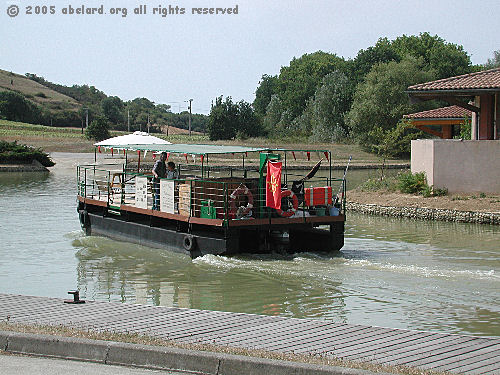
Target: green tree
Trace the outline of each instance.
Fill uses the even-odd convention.
[[[253,102],[253,107],[255,111],[256,115],[262,118],[266,115],[266,111],[272,96],[276,94],[278,83],[278,77],[264,74],[261,79],[258,87],[255,93],[255,99]]]
[[[8,120],[32,123],[41,123],[42,111],[37,105],[28,100],[21,94],[11,91],[0,91],[0,116],[1,116]]]
[[[484,69],[491,69],[495,68],[500,67],[500,50],[497,50],[493,52],[493,58],[489,58],[487,62],[484,65]]]
[[[324,76],[336,70],[344,71],[346,68],[345,60],[335,55],[321,51],[310,54],[305,54],[298,59],[294,58],[288,67],[282,67],[278,79],[278,94],[283,104],[283,109],[289,111],[287,117],[291,120],[301,115],[306,106],[307,101],[315,92]]]
[[[266,132],[274,136],[276,131],[277,126],[280,122],[283,111],[283,104],[281,100],[277,94],[272,95],[271,99],[266,109],[266,114],[264,118],[263,123]]]
[[[107,119],[110,123],[117,124],[124,122],[124,112],[123,114],[124,107],[124,103],[119,97],[115,96],[110,96],[101,101],[101,105],[103,114]]]
[[[236,134],[239,138],[255,137],[261,135],[262,135],[262,129],[260,123],[254,110],[251,104],[242,100],[237,104],[238,108],[238,114]]]
[[[382,131],[393,130],[404,114],[426,109],[436,105],[431,102],[416,104],[411,104],[405,91],[408,86],[432,80],[434,76],[433,71],[426,71],[422,69],[424,62],[420,59],[408,57],[399,62],[389,62],[375,65],[365,78],[365,81],[357,86],[352,105],[346,116],[346,123],[350,130],[351,136],[367,149],[373,150],[373,146],[378,144],[380,132],[372,132],[378,128]]]
[[[155,111],[155,103],[146,98],[136,98],[131,101],[127,102],[125,110],[129,112],[130,118],[131,130],[140,130],[138,129],[146,130],[148,115],[150,115],[150,121],[152,120],[152,116]]]
[[[377,127],[371,130],[369,135],[373,139],[377,140],[377,142],[371,145],[370,151],[377,153],[383,160],[383,167],[385,164],[385,160],[390,157],[408,157],[410,153],[411,140],[422,138],[426,138],[427,136],[424,132],[412,127],[410,123],[404,120],[400,120],[394,128],[388,129],[382,129],[381,127]],[[382,173],[384,168],[382,167]]]
[[[398,54],[402,58],[409,56],[417,58],[422,57],[424,63],[423,67],[427,70],[434,70],[435,74],[435,79],[439,79],[469,73],[472,69],[470,57],[464,50],[463,46],[447,42],[437,35],[432,36],[427,31],[416,36],[415,35],[409,36],[404,35],[397,38],[392,42],[392,47]]]
[[[89,139],[94,140],[98,142],[110,137],[109,128],[109,124],[105,117],[101,116],[97,116],[88,127],[85,132],[85,136]]]
[[[238,108],[237,104],[233,103],[232,98],[227,96],[223,102],[223,96],[216,98],[215,104],[212,108],[209,115],[208,130],[210,140],[225,140],[234,138],[236,135],[236,126],[238,119]]]
[[[336,71],[329,74],[323,78],[322,84],[317,90],[311,105],[312,114],[311,121],[312,140],[319,141],[340,141],[344,140],[348,130],[345,124],[345,115],[349,110],[352,98],[352,86],[350,81],[344,73]]]
[[[350,62],[349,66],[350,74],[356,84],[362,82],[364,78],[375,64],[393,61],[397,62],[401,61],[401,57],[392,45],[392,42],[386,38],[380,38],[374,46],[370,47],[365,50],[361,49],[358,53],[355,59]]]
[[[243,100],[237,103],[233,103],[232,98],[227,96],[223,102],[223,96],[216,98],[215,104],[212,108],[209,116],[208,127],[209,136],[211,140],[223,140],[232,139],[237,136],[240,138],[254,137],[262,134],[262,130],[258,119],[251,105]]]

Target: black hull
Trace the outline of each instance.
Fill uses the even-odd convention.
[[[193,258],[207,254],[222,255],[231,255],[241,253],[301,252],[310,251],[332,252],[340,250],[344,244],[344,222],[340,221],[331,224],[324,229],[315,228],[310,225],[298,224],[284,224],[269,226],[214,227],[207,225],[193,225],[181,221],[161,219],[146,215],[136,215],[109,211],[105,208],[79,204],[80,223],[87,235],[100,235],[121,241],[134,243],[150,247],[164,249],[189,255]]]

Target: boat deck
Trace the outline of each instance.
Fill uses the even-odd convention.
[[[8,320],[13,323],[59,326],[88,330],[143,334],[184,343],[203,343],[247,349],[258,349],[277,352],[328,356],[357,361],[365,361],[385,365],[397,365],[463,374],[500,374],[500,338],[485,338],[470,336],[416,331],[337,323],[319,320],[287,318],[235,313],[91,301],[78,305],[64,304],[63,299],[0,294],[0,320]]]
[[[172,214],[150,209],[144,209],[135,207],[132,203],[127,201],[123,204],[114,205],[106,199],[95,199],[85,198],[78,196],[80,202],[98,206],[115,208],[122,211],[126,211],[169,219],[188,222],[195,224],[201,224],[215,226],[223,226],[224,219],[211,219],[188,216],[177,214]],[[243,219],[232,219],[228,220],[228,226],[232,227],[243,226],[279,225],[308,223],[324,225],[332,223],[345,221],[345,216],[341,214],[334,216],[300,216],[288,218],[282,218],[278,217],[257,219],[259,218]]]

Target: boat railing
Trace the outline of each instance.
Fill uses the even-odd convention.
[[[77,167],[78,196],[99,201],[114,209],[129,207],[203,219],[221,219],[225,221],[257,218],[280,217],[276,210],[266,207],[266,195],[265,188],[259,187],[259,178],[220,176],[209,178],[185,177],[174,180],[161,179],[159,183],[154,181],[151,174],[131,172],[118,165],[106,166],[87,165]],[[341,179],[322,177],[318,177],[302,181],[302,190],[295,190],[296,199],[282,199],[282,209],[285,213],[284,217],[303,217],[345,214],[345,181]],[[289,190],[294,191],[293,182],[297,176],[289,173],[282,185],[282,191]]]

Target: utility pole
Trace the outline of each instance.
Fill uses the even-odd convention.
[[[189,108],[188,106],[189,110],[189,136],[191,136],[191,124],[192,108],[192,103],[193,99],[189,99]]]
[[[130,134],[130,112],[131,111],[127,110],[127,119],[128,131]]]
[[[148,116],[147,129],[148,135],[150,132],[150,116],[148,112]]]
[[[88,108],[81,108],[86,111],[86,117],[85,128],[88,128]],[[81,131],[82,135],[84,133],[83,120],[82,118],[82,127]]]

